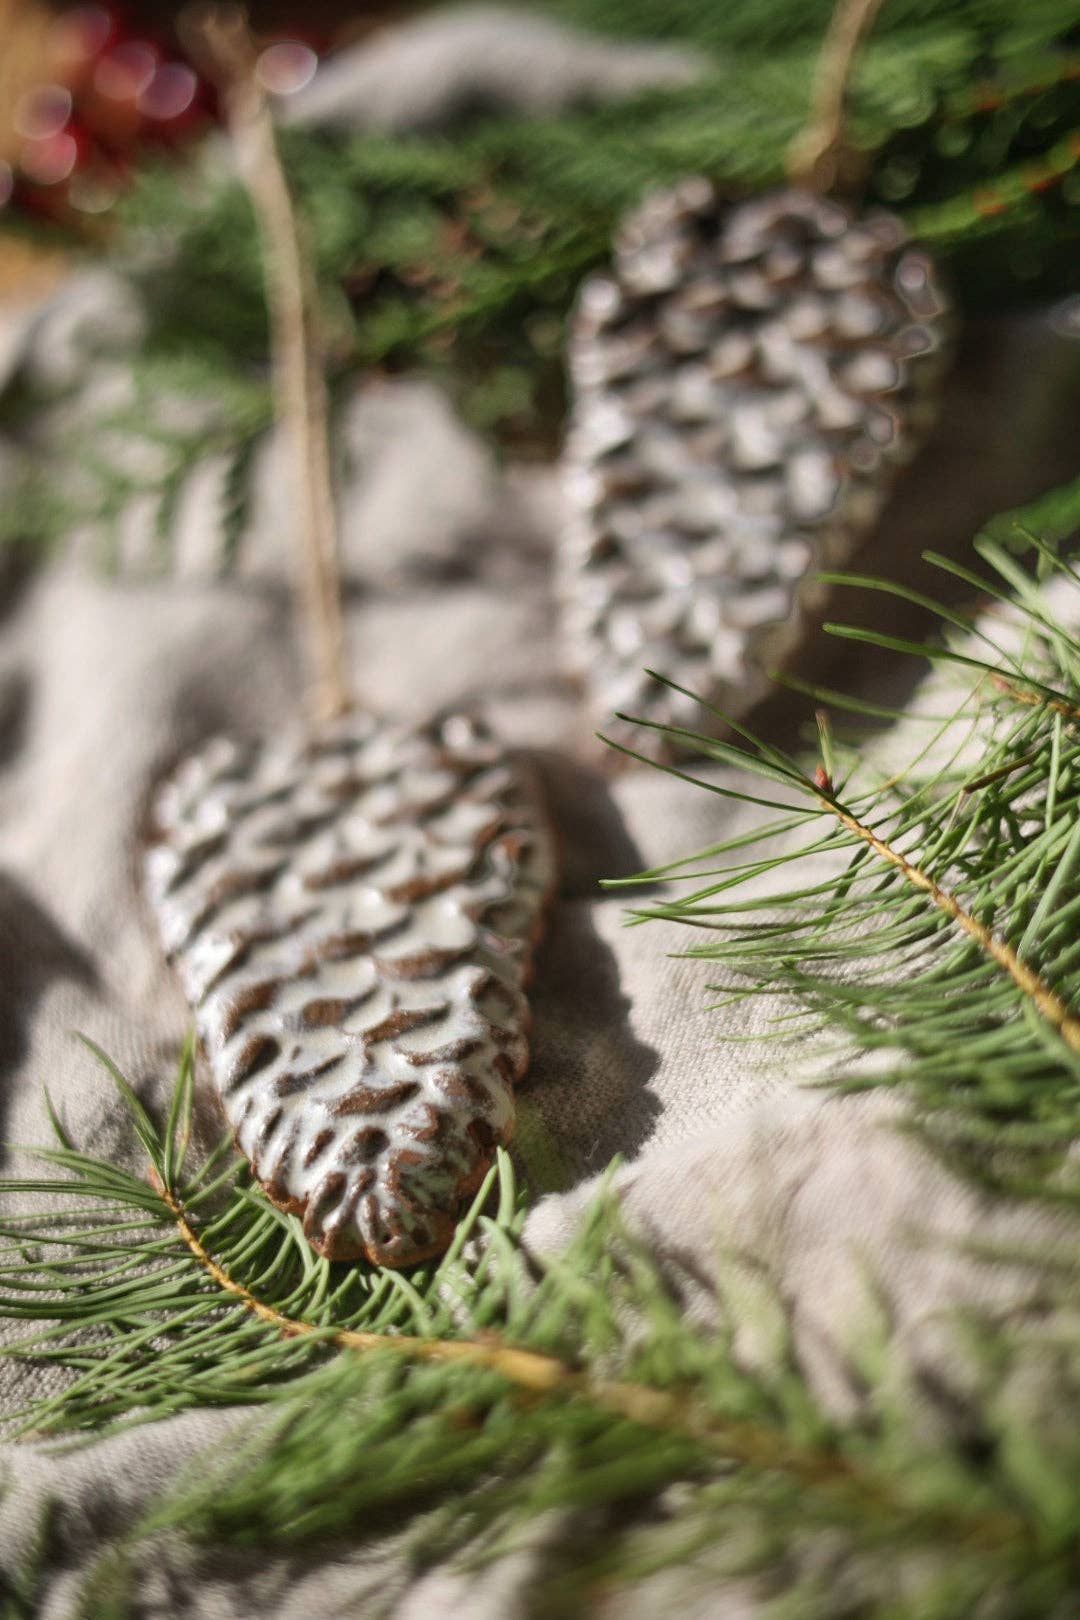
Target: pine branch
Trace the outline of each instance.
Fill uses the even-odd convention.
[[[887,1467],[859,1425],[847,1432],[824,1419],[782,1341],[776,1370],[753,1371],[735,1358],[731,1326],[705,1334],[689,1326],[649,1257],[624,1234],[603,1202],[586,1215],[580,1235],[558,1262],[541,1265],[521,1248],[509,1162],[499,1162],[500,1214],[492,1223],[474,1206],[447,1261],[412,1279],[317,1261],[297,1243],[296,1222],[267,1206],[224,1145],[192,1176],[185,1169],[194,1092],[190,1054],[183,1061],[165,1129],[160,1133],[121,1074],[104,1058],[150,1160],[155,1189],[75,1150],[58,1127],[60,1146],[42,1156],[71,1180],[8,1183],[6,1194],[49,1191],[79,1201],[71,1216],[7,1217],[2,1314],[54,1323],[13,1352],[69,1365],[76,1377],[61,1394],[35,1402],[25,1421],[31,1432],[98,1431],[198,1404],[236,1400],[244,1386],[266,1415],[214,1458],[205,1458],[109,1553],[100,1578],[136,1577],[148,1545],[169,1530],[197,1541],[288,1545],[381,1523],[372,1511],[417,1513],[429,1558],[469,1546],[476,1557],[494,1557],[535,1515],[586,1504],[621,1510],[623,1528],[582,1560],[575,1591],[616,1574],[609,1547],[629,1533],[635,1500],[679,1479],[692,1487],[692,1513],[670,1547],[649,1553],[655,1567],[686,1560],[700,1520],[723,1538],[738,1521],[799,1511],[800,1535],[845,1533],[856,1549],[888,1542],[900,1557],[948,1556],[967,1596],[988,1574],[1021,1592],[1033,1561],[1043,1582],[1080,1580],[1060,1527],[1035,1537],[1014,1489],[956,1488],[955,1473],[891,1438]],[[468,1235],[484,1228],[487,1248],[461,1269]],[[98,1228],[85,1225],[85,1198],[101,1199],[107,1216]],[[356,1330],[358,1296],[378,1327]],[[432,1501],[442,1502],[436,1535],[429,1516]],[[605,1363],[632,1376],[604,1376]]]
[[[992,679],[995,687],[1010,697],[1014,702],[1034,706],[1043,706],[1074,721],[1080,720],[1080,706],[1061,697],[1026,689],[1019,685],[1015,678],[1010,678],[999,672],[993,672]]]
[[[1074,724],[1080,704],[1080,640],[1052,614],[1045,587],[1080,585],[1071,564],[1032,528],[1041,512],[1054,535],[1064,536],[1080,522],[1080,484],[1007,523],[999,522],[975,547],[992,571],[987,576],[938,560],[982,595],[1007,604],[998,634],[920,596],[921,606],[938,612],[951,638],[923,646],[844,625],[831,628],[849,637],[921,654],[939,667],[936,694],[945,719],[920,721],[926,741],[908,766],[878,775],[858,740],[838,746],[826,732],[829,753],[813,773],[741,730],[741,742],[696,741],[702,754],[786,786],[800,815],[739,839],[740,863],[716,863],[724,844],[651,875],[689,890],[631,914],[636,922],[659,916],[708,931],[686,954],[723,965],[727,1000],[787,991],[804,1017],[846,1033],[862,1053],[893,1055],[893,1067],[839,1064],[835,1078],[844,1087],[902,1083],[914,1097],[919,1124],[964,1165],[1006,1187],[1038,1197],[1056,1166],[1055,1198],[1080,1204],[1080,1187],[1067,1172],[1070,1147],[1080,1129],[1080,953],[1074,944],[1080,915],[1080,743]],[[831,876],[758,899],[740,896],[743,885],[786,863],[798,870],[810,855],[829,859]],[[757,793],[760,805],[785,808],[785,800]],[[1015,652],[1002,645],[1001,634],[1021,636]],[[878,588],[912,598],[906,587],[882,583]],[[1025,552],[1035,565],[1028,574],[1014,560]],[[875,582],[852,576],[829,576],[865,587]]]
[[[508,1347],[465,1340],[428,1338],[399,1334],[366,1333],[344,1328],[328,1330],[284,1313],[259,1299],[248,1287],[234,1279],[209,1253],[185,1216],[182,1206],[168,1186],[158,1181],[158,1191],[173,1216],[180,1235],[211,1281],[224,1293],[236,1298],[247,1310],[287,1338],[318,1334],[320,1341],[335,1349],[362,1352],[392,1349],[395,1353],[420,1359],[463,1361],[497,1372],[515,1385],[537,1392],[567,1387],[576,1381],[571,1369],[556,1359]]]
[[[279,149],[315,259],[331,379],[378,371],[424,371],[446,385],[471,425],[516,449],[550,453],[560,441],[564,393],[561,347],[566,312],[583,275],[608,259],[617,219],[651,186],[703,171],[734,195],[783,181],[785,150],[799,129],[830,6],[782,0],[747,7],[661,0],[548,0],[548,8],[600,33],[693,40],[716,55],[716,69],[691,86],[545,116],[477,112],[445,136],[324,136],[292,129],[279,132]],[[1021,15],[997,0],[936,0],[913,7],[890,0],[862,52],[847,108],[852,145],[869,158],[868,199],[894,208],[944,263],[963,307],[985,307],[1071,292],[1078,235],[1075,4],[1026,5]],[[111,254],[146,310],[147,326],[138,346],[87,344],[84,403],[61,414],[20,387],[0,399],[0,430],[18,435],[30,414],[42,442],[27,482],[0,527],[41,547],[84,524],[119,526],[138,493],[105,475],[110,460],[128,464],[174,394],[191,395],[201,365],[200,397],[214,416],[204,448],[242,462],[270,419],[264,375],[270,339],[256,228],[233,183],[198,160],[190,167],[146,165],[124,207]],[[134,379],[141,395],[125,415],[123,455],[103,455],[95,369],[108,360]],[[172,551],[191,462],[169,456],[157,482]],[[243,478],[231,489],[218,526],[223,567],[251,503]],[[218,404],[245,391],[261,395],[261,414]]]
[[[389,1352],[409,1359],[463,1363],[496,1375],[529,1396],[554,1394],[566,1399],[585,1398],[617,1416],[646,1427],[671,1430],[718,1447],[727,1456],[764,1468],[781,1468],[804,1482],[865,1492],[869,1487],[843,1458],[818,1449],[793,1447],[786,1438],[750,1424],[716,1422],[688,1393],[611,1380],[595,1380],[570,1360],[497,1341],[489,1331],[484,1338],[420,1336],[399,1331],[365,1332],[287,1313],[231,1273],[214,1255],[189,1218],[183,1194],[176,1189],[187,1153],[194,1091],[193,1049],[190,1041],[182,1057],[165,1130],[159,1135],[128,1081],[95,1042],[84,1041],[115,1083],[148,1157],[150,1181],[161,1203],[161,1220],[172,1224],[207,1282],[285,1340],[310,1337],[320,1349],[358,1353]],[[467,1233],[498,1182],[504,1209],[512,1208],[515,1200],[509,1162],[503,1151],[496,1167],[488,1176],[448,1258],[453,1266]],[[627,1244],[614,1221],[614,1212],[600,1203],[584,1225]],[[84,1179],[92,1163],[74,1152],[57,1123],[62,1155],[46,1154],[48,1162],[80,1166]],[[995,1520],[983,1525],[963,1520],[957,1533],[978,1538],[996,1535]],[[93,1166],[110,1187],[118,1184],[118,1173],[102,1161]],[[402,1286],[396,1271],[375,1271],[382,1282]],[[52,1183],[54,1191],[80,1192],[79,1183]],[[77,1269],[80,1304],[84,1287],[81,1256]],[[644,1252],[634,1253],[637,1265],[648,1267]],[[651,1287],[663,1291],[658,1275],[649,1277]],[[227,1173],[238,1176],[241,1161],[235,1160]],[[71,1244],[66,1232],[59,1241]]]
[[[995,937],[991,929],[963,907],[954,895],[943,888],[892,845],[847,810],[833,796],[822,793],[819,797],[822,804],[835,814],[839,822],[861,840],[881,859],[893,866],[912,887],[927,894],[934,904],[959,928],[975,941],[983,952],[1005,971],[1038,1011],[1061,1035],[1070,1049],[1080,1053],[1080,1020],[1027,963],[1023,962],[1009,944]],[[1023,761],[1013,761],[964,784],[963,791],[968,793],[1003,780],[1017,769],[1037,762],[1039,755],[1030,752]]]
[[[462,1364],[494,1373],[524,1395],[586,1400],[610,1414],[646,1428],[674,1433],[706,1444],[725,1458],[756,1469],[782,1471],[806,1487],[857,1499],[863,1508],[869,1499],[882,1514],[904,1512],[895,1494],[866,1475],[841,1454],[792,1444],[786,1435],[758,1424],[725,1422],[708,1413],[699,1396],[613,1380],[597,1381],[560,1358],[505,1344],[462,1338],[425,1338],[399,1333],[358,1332],[347,1328],[327,1329],[285,1314],[261,1300],[215,1261],[187,1220],[178,1198],[154,1175],[158,1190],[187,1246],[214,1285],[287,1339],[317,1333],[321,1343],[337,1351],[390,1353],[412,1359]],[[991,1548],[1018,1537],[1023,1531],[1017,1520],[1005,1514],[972,1515],[945,1511],[937,1516],[934,1529],[942,1538]]]

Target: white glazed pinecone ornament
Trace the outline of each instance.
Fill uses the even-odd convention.
[[[336,723],[312,743],[298,737],[257,745],[219,739],[185,762],[158,795],[146,879],[165,945],[195,1012],[197,1034],[239,1146],[274,1203],[301,1215],[307,1240],[324,1256],[402,1266],[436,1255],[448,1245],[462,1198],[476,1188],[514,1123],[513,1086],[527,1067],[528,1008],[523,989],[553,876],[551,846],[530,785],[473,719],[456,714],[419,728],[361,716]]]
[[[699,731],[719,728],[717,717],[645,674],[651,668],[736,718],[763,695],[768,674],[797,644],[815,570],[841,562],[874,526],[895,467],[914,451],[933,414],[934,384],[941,369],[945,304],[928,257],[908,243],[901,223],[883,211],[857,216],[811,191],[782,190],[727,207],[707,180],[694,178],[651,196],[620,230],[612,270],[584,284],[573,321],[569,355],[573,402],[565,460],[568,515],[560,562],[560,595],[569,663],[583,683],[591,721],[634,751],[664,758],[674,750],[672,738],[612,719],[618,713]]]

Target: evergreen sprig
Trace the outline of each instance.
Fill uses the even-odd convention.
[[[737,725],[735,742],[716,742],[689,732],[671,733],[709,758],[734,764],[766,782],[779,817],[763,827],[632,881],[673,880],[687,891],[633,913],[635,921],[664,917],[707,932],[686,954],[722,966],[727,1000],[788,991],[808,1023],[844,1032],[860,1055],[841,1075],[848,1088],[903,1084],[917,1098],[919,1119],[941,1144],[998,1185],[1080,1205],[1080,1183],[1069,1167],[1080,1115],[1080,639],[1054,613],[1046,585],[1080,587],[1080,577],[1043,535],[1067,535],[1080,525],[1079,482],[975,540],[984,573],[928,553],[926,559],[964,584],[988,609],[980,622],[899,584],[844,574],[823,575],[822,582],[881,590],[936,614],[950,633],[929,645],[837,623],[825,626],[831,634],[930,659],[941,670],[926,700],[946,718],[925,720],[915,759],[903,764],[858,740],[842,743],[819,708],[819,761],[815,772]],[[766,898],[741,892],[763,873],[789,867],[797,877],[825,863],[824,874]],[[788,1033],[798,1039],[806,1031],[786,1013]]]
[[[290,181],[310,224],[337,375],[423,370],[447,385],[469,423],[516,450],[547,453],[562,434],[564,318],[585,273],[608,260],[619,217],[651,187],[693,172],[709,173],[734,195],[782,180],[785,151],[799,124],[830,4],[715,5],[712,0],[636,0],[632,7],[601,0],[549,0],[549,8],[569,21],[615,38],[651,37],[692,42],[715,56],[696,84],[543,115],[475,112],[446,134],[336,135],[286,129],[282,143]],[[34,422],[44,442],[6,501],[2,531],[37,542],[60,538],[81,523],[100,527],[114,562],[130,512],[151,507],[150,568],[168,564],[191,476],[210,453],[224,458],[219,554],[228,565],[251,508],[251,448],[270,422],[266,322],[255,228],[240,188],[212,161],[145,166],[124,206],[110,249],[137,294],[147,324],[137,346],[125,340],[111,357],[133,380],[129,398],[103,412],[97,388],[53,422],[49,402],[18,386],[0,401],[0,429],[19,437]],[[1077,95],[1077,0],[1049,0],[1017,10],[996,0],[893,0],[860,58],[853,85],[853,135],[869,157],[869,199],[899,210],[947,267],[963,305],[995,305],[1071,290],[1080,216],[1080,102]],[[183,409],[192,403],[209,418],[188,430]],[[104,358],[94,344],[86,357],[87,382]]]
[[[991,1589],[1004,1616],[1050,1613],[1080,1593],[1080,1506],[1070,1488],[1080,1446],[1040,1445],[999,1401],[1019,1347],[987,1326],[979,1418],[994,1439],[988,1453],[965,1436],[928,1441],[915,1420],[911,1388],[883,1375],[890,1356],[884,1322],[864,1339],[859,1375],[883,1380],[870,1409],[846,1425],[829,1418],[807,1385],[782,1307],[746,1260],[730,1259],[731,1287],[720,1280],[717,1327],[706,1332],[688,1323],[671,1280],[624,1230],[609,1196],[593,1204],[567,1250],[542,1260],[522,1241],[523,1206],[503,1154],[441,1263],[408,1275],[328,1263],[310,1254],[297,1221],[268,1205],[225,1140],[196,1168],[188,1166],[194,1071],[187,1051],[162,1129],[102,1053],[147,1158],[146,1179],[74,1149],[54,1115],[57,1146],[39,1155],[60,1177],[7,1181],[4,1197],[50,1200],[45,1213],[5,1216],[0,1313],[23,1322],[48,1321],[6,1353],[64,1366],[72,1376],[58,1393],[34,1399],[18,1420],[23,1436],[91,1436],[199,1406],[258,1404],[260,1414],[186,1473],[99,1561],[86,1585],[84,1613],[123,1613],[149,1558],[198,1559],[200,1549],[332,1549],[365,1537],[405,1533],[404,1557],[413,1574],[455,1555],[480,1564],[510,1550],[539,1521],[552,1544],[531,1598],[537,1615],[574,1615],[615,1582],[642,1579],[673,1564],[697,1568],[703,1582],[760,1570],[792,1615],[959,1616]],[[736,1325],[750,1301],[771,1342],[766,1364],[750,1365],[736,1353]],[[1080,1411],[1080,1385],[1066,1372],[1058,1411]]]

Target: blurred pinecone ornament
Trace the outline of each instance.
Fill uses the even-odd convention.
[[[840,6],[822,56],[829,73],[793,169],[810,181],[730,205],[707,179],[693,177],[651,196],[622,224],[611,270],[586,281],[573,314],[568,357],[573,402],[564,459],[567,518],[560,554],[560,600],[568,663],[583,685],[590,719],[614,741],[662,759],[673,752],[673,738],[616,716],[701,731],[709,722],[695,700],[650,677],[652,669],[736,719],[765,693],[768,674],[798,646],[817,568],[841,563],[873,529],[897,467],[913,454],[931,422],[944,356],[946,301],[929,257],[909,242],[900,221],[881,210],[858,214],[817,189],[835,179],[840,155],[840,102],[856,40],[874,8],[864,0]]]

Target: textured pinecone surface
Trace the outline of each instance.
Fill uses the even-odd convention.
[[[565,457],[568,518],[561,558],[560,590],[569,660],[583,682],[592,719],[611,736],[640,752],[664,755],[671,747],[656,733],[611,722],[617,710],[663,724],[710,729],[700,706],[646,676],[649,667],[736,717],[761,696],[767,684],[764,670],[790,653],[800,636],[800,608],[810,600],[809,572],[841,561],[874,525],[895,465],[913,452],[932,415],[933,385],[941,369],[945,304],[927,256],[907,243],[901,223],[881,211],[858,217],[811,192],[779,191],[727,208],[707,180],[692,179],[652,196],[626,221],[617,240],[613,269],[585,283],[574,315],[569,356],[574,401]]]
[[[363,717],[343,722],[312,743],[296,737],[261,745],[217,739],[184,763],[157,795],[155,839],[147,854],[147,885],[165,944],[196,1014],[198,1035],[238,1143],[272,1200],[302,1216],[307,1238],[321,1254],[401,1267],[442,1252],[451,1236],[462,1196],[475,1189],[514,1123],[513,1085],[527,1067],[528,1007],[523,988],[553,877],[552,850],[531,786],[472,719],[456,715],[419,729]]]

